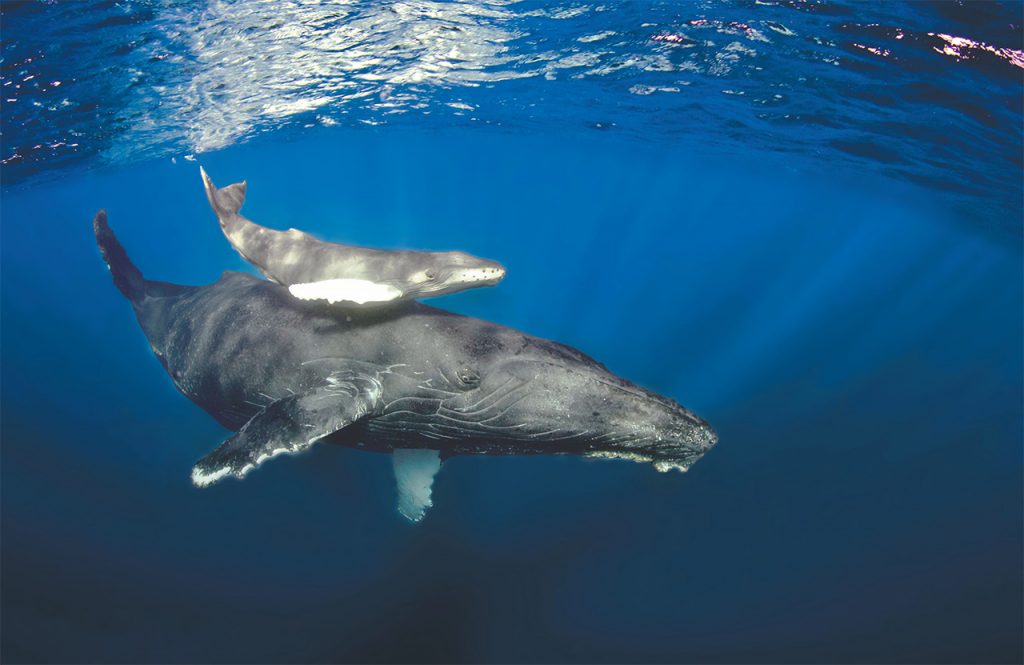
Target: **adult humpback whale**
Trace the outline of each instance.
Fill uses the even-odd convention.
[[[228,240],[239,253],[269,278],[288,287],[293,296],[301,299],[346,302],[348,306],[385,303],[417,298],[439,296],[473,288],[497,284],[506,274],[502,264],[457,251],[431,252],[375,249],[321,241],[299,230],[278,231],[255,224],[238,213],[245,200],[246,182],[237,183],[217,189],[203,168],[199,167],[208,199]]]
[[[627,382],[578,350],[492,323],[411,302],[387,309],[345,311],[293,298],[283,286],[240,273],[227,272],[213,285],[193,287],[146,280],[112,233],[101,210],[93,220],[97,242],[118,289],[128,298],[152,349],[179,390],[235,434],[193,467],[192,482],[203,487],[230,474],[241,478],[264,461],[282,453],[300,453],[322,439],[393,453],[401,513],[416,521],[430,505],[430,487],[443,455],[573,453],[652,462],[659,470],[686,469],[717,442],[715,433],[704,421],[675,402]]]

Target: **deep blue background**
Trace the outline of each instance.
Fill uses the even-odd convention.
[[[67,167],[7,185],[2,199],[2,659],[6,662],[551,661],[1013,662],[1022,658],[1022,269],[1019,177],[975,205],[959,191],[913,185],[870,163],[825,160],[820,150],[783,151],[713,133],[668,137],[619,121],[605,132],[585,105],[526,127],[454,126],[425,120],[394,126],[333,126],[264,134],[189,161],[177,155]],[[575,345],[617,373],[695,409],[717,429],[721,443],[686,474],[658,474],[648,465],[558,457],[468,457],[449,460],[435,482],[434,507],[419,526],[398,516],[388,457],[329,446],[270,463],[247,479],[200,490],[189,485],[190,466],[228,434],[176,391],[156,361],[94,247],[90,221],[101,206],[133,259],[149,278],[182,283],[210,283],[225,269],[249,270],[224,240],[201,190],[198,162],[221,184],[248,179],[247,215],[261,223],[363,245],[463,250],[503,261],[510,274],[500,286],[434,300],[433,304]],[[1005,157],[976,155],[967,181],[1008,182]],[[916,140],[897,133],[875,142],[914,146]],[[1020,127],[992,120],[1012,145]]]
[[[248,177],[252,218],[364,243],[461,248],[504,260],[511,274],[500,287],[445,299],[444,306],[574,344],[622,374],[697,409],[718,429],[722,443],[686,475],[658,474],[646,466],[565,458],[459,458],[448,463],[436,481],[435,508],[418,527],[397,516],[389,462],[385,456],[327,447],[271,464],[245,481],[197,491],[188,482],[189,465],[227,434],[178,394],[149,351],[129,307],[113,287],[91,239],[90,215],[102,205],[135,261],[152,278],[201,283],[240,265],[208,210],[194,163],[155,163],[82,175],[4,197],[3,641],[7,660],[886,660],[1011,660],[1019,655],[1021,606],[1021,261],[1019,251],[963,230],[931,197],[845,174],[834,178],[780,168],[748,169],[622,142],[603,134],[553,140],[504,136],[336,132],[302,142],[253,144],[212,155],[203,163],[222,182]],[[336,156],[362,154],[357,165]]]

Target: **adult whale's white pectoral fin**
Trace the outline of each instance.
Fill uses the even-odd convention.
[[[305,300],[326,300],[330,303],[347,302],[361,305],[369,303],[380,303],[393,301],[401,298],[404,293],[393,285],[358,279],[341,278],[289,285],[289,291],[294,297]]]
[[[373,409],[379,396],[379,384],[365,379],[336,379],[332,376],[327,386],[272,402],[245,424],[242,429],[209,454],[196,463],[192,472],[192,482],[199,487],[207,486],[229,475],[241,478],[264,462],[280,454],[304,452],[319,440],[358,421]]]
[[[405,517],[414,522],[420,521],[432,504],[431,496],[433,480],[442,465],[439,451],[427,449],[404,449],[396,448],[393,452],[393,466],[398,492],[398,511]]]

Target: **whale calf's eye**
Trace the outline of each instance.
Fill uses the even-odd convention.
[[[479,384],[480,380],[479,373],[474,369],[467,366],[459,369],[457,373],[457,377],[460,384],[465,387],[473,387]]]
[[[425,273],[426,278],[431,280],[436,278],[436,271],[432,270],[426,270]]]

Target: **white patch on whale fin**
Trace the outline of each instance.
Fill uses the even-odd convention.
[[[398,492],[398,511],[410,521],[419,522],[432,505],[431,495],[434,477],[442,466],[439,451],[427,449],[404,449],[396,448],[393,452],[393,466]]]
[[[389,302],[401,298],[403,292],[394,286],[360,279],[341,278],[289,285],[289,291],[294,297],[304,300],[326,300],[332,304],[343,301],[358,304]]]

